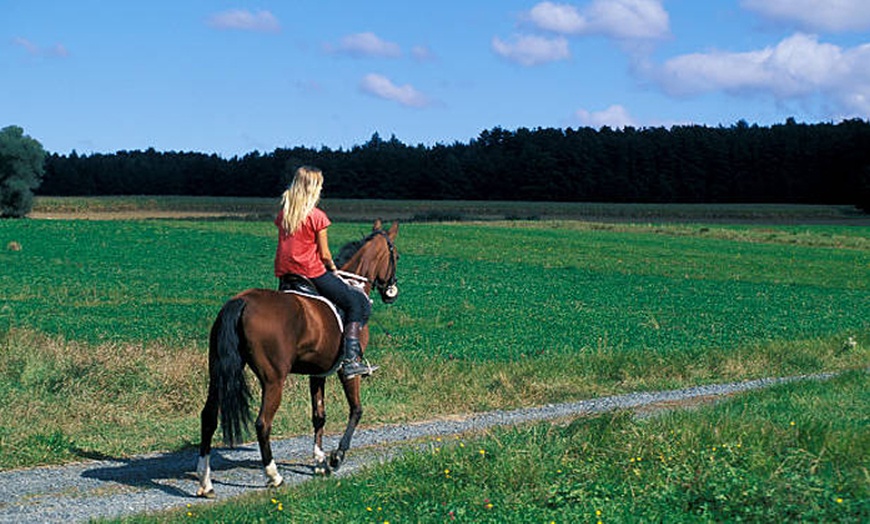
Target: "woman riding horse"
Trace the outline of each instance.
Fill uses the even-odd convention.
[[[327,228],[331,223],[325,212],[318,207],[323,183],[322,170],[312,167],[304,166],[297,169],[290,185],[282,197],[282,208],[275,220],[279,235],[274,264],[276,277],[280,279],[281,290],[288,286],[296,274],[311,280],[318,292],[344,310],[347,316],[347,324],[344,330],[342,364],[338,373],[347,378],[359,375],[368,376],[379,367],[363,362],[359,339],[361,330],[371,314],[371,304],[368,298],[347,284],[334,274],[337,270],[328,245]]]
[[[361,296],[366,305],[352,304],[356,312],[350,319],[360,327],[351,329],[351,336],[342,335],[341,322],[332,306],[320,297],[266,289],[249,289],[234,296],[223,305],[211,329],[209,340],[209,382],[207,399],[201,414],[201,436],[197,475],[199,479],[198,496],[214,497],[210,464],[211,442],[220,418],[225,443],[230,446],[241,443],[249,423],[251,393],[243,370],[248,366],[261,384],[261,404],[255,427],[268,486],[280,486],[284,481],[273,458],[270,442],[272,424],[280,403],[286,378],[291,374],[309,375],[314,443],[315,473],[324,474],[341,466],[362,413],[360,390],[361,377],[373,369],[358,360],[368,342],[368,328],[364,325],[370,306],[368,295],[376,288],[383,302],[389,304],[397,299],[396,264],[399,256],[394,243],[398,232],[398,224],[394,222],[388,231],[383,230],[379,219],[367,237],[342,249],[342,275],[350,275],[362,284],[362,292],[352,289],[346,294],[356,301]],[[326,417],[324,388],[326,377],[338,368],[349,411],[346,428],[337,448],[327,456],[322,447]],[[319,261],[325,272],[315,282],[333,278],[333,273],[325,271],[324,256]],[[315,193],[319,195],[320,183],[315,181]],[[333,288],[326,284],[326,294]]]

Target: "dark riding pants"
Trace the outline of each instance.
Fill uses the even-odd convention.
[[[327,272],[322,276],[317,278],[311,279],[320,294],[336,304],[347,313],[347,323],[360,322],[363,326],[367,321],[371,313],[371,304],[369,298],[362,293],[352,288],[347,284],[331,272]]]

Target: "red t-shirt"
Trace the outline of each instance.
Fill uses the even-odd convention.
[[[315,207],[307,216],[294,235],[290,235],[284,229],[282,223],[283,213],[279,212],[275,223],[279,230],[279,238],[275,258],[275,275],[280,278],[283,274],[292,273],[297,274],[310,278],[317,278],[326,273],[326,268],[318,253],[316,242],[316,233],[327,228],[331,223],[325,212]]]

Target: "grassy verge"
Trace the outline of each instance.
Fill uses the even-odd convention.
[[[746,394],[690,411],[676,411],[638,419],[624,412],[574,420],[566,425],[537,424],[519,428],[493,430],[484,435],[459,437],[455,440],[427,442],[423,453],[411,453],[348,478],[316,480],[291,489],[260,493],[229,502],[128,519],[124,522],[313,522],[734,522],[739,521],[866,522],[870,517],[867,470],[870,445],[867,429],[870,402],[866,371],[854,371],[829,381],[792,383]]]

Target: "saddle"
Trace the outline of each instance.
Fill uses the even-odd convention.
[[[279,289],[281,291],[295,291],[304,294],[320,296],[320,294],[311,280],[304,276],[296,274],[285,274],[280,278]]]

